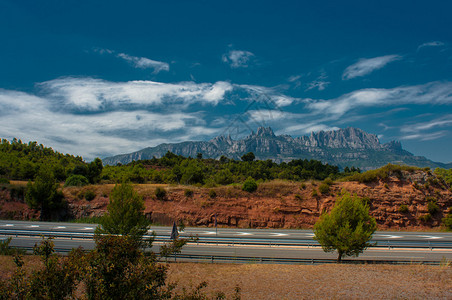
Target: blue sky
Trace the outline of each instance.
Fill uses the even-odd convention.
[[[409,152],[442,162],[451,162],[452,130],[452,1],[146,1],[18,1],[0,0],[0,137],[10,139],[17,137],[24,141],[35,140],[59,151],[83,156],[86,160],[134,151],[166,142],[178,142],[188,140],[206,140],[221,134],[230,134],[237,138],[260,126],[271,126],[277,134],[306,135],[312,131],[327,130],[353,126],[378,135],[382,143],[398,139]]]

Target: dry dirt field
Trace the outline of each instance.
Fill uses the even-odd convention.
[[[340,265],[336,264],[320,265],[283,265],[249,264],[219,264],[197,263],[169,263],[168,282],[178,282],[178,288],[196,286],[203,281],[209,283],[205,289],[208,295],[213,295],[217,291],[224,291],[229,299],[233,294],[236,286],[240,286],[242,299],[452,299],[452,266],[432,266],[410,265],[403,266],[385,265]],[[11,257],[7,256],[0,256],[0,278],[6,278],[14,273],[15,267]],[[39,258],[32,256],[24,256],[27,273],[40,265]]]
[[[452,299],[452,267],[410,265],[404,266],[382,265],[293,265],[232,264],[207,264],[179,263],[170,265],[169,272],[169,280],[178,282],[180,286],[195,285],[204,280],[208,282],[207,290],[212,292],[220,290],[231,296],[236,285],[240,286],[242,299]]]

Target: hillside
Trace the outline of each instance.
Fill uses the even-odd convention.
[[[162,157],[169,151],[173,153],[187,157],[196,157],[198,153],[202,153],[203,157],[218,159],[223,156],[239,160],[244,153],[253,152],[257,159],[263,160],[270,159],[276,162],[286,162],[296,159],[311,159],[318,160],[331,165],[336,165],[341,168],[354,166],[364,170],[375,169],[390,163],[434,168],[438,167],[445,168],[451,168],[450,164],[437,163],[420,156],[416,156],[403,149],[400,142],[394,141],[382,145],[376,135],[365,132],[357,128],[347,128],[334,131],[320,131],[309,136],[293,137],[286,135],[275,135],[271,128],[261,127],[242,139],[234,140],[229,136],[219,136],[207,141],[190,141],[172,144],[162,144],[155,147],[146,148],[132,153],[119,155],[102,159],[105,165],[125,164],[135,161]]]
[[[345,190],[364,198],[370,204],[370,214],[376,218],[379,229],[404,230],[402,229],[418,230],[438,228],[452,203],[452,192],[445,182],[429,171],[416,170],[412,171],[389,172],[387,177],[375,179],[369,182],[350,181],[334,182],[329,188],[328,193],[322,193],[321,182],[311,181],[300,183],[285,181],[273,181],[260,184],[257,191],[253,193],[242,191],[240,185],[231,185],[212,188],[203,188],[183,185],[143,184],[136,185],[135,189],[144,197],[147,215],[154,223],[168,225],[175,221],[183,221],[186,226],[213,226],[215,213],[220,227],[258,228],[312,228],[322,211],[329,211],[334,204],[338,193]],[[104,213],[109,202],[108,196],[114,184],[105,184],[82,187],[68,187],[63,189],[68,205],[67,217],[83,218],[99,216]],[[39,212],[30,209],[19,200],[14,201],[5,190],[0,193],[1,207],[0,218],[29,219],[38,218]],[[165,199],[160,200],[156,198],[154,192],[157,186],[165,188],[167,192]],[[94,199],[88,202],[85,198],[86,191],[93,191]],[[434,203],[437,207],[435,211],[429,211],[429,203]],[[187,190],[193,191],[192,196]]]

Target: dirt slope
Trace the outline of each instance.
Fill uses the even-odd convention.
[[[411,172],[402,172],[402,176],[394,176],[370,183],[348,182],[336,182],[331,185],[328,195],[319,193],[320,182],[297,183],[281,181],[261,183],[257,191],[253,193],[242,191],[240,185],[211,188],[201,188],[190,186],[154,185],[150,184],[138,185],[134,188],[144,197],[147,216],[155,223],[169,226],[174,221],[182,220],[186,226],[213,226],[216,214],[218,226],[249,228],[312,228],[321,213],[331,209],[338,195],[344,190],[364,198],[369,202],[371,215],[376,218],[379,229],[414,229],[419,230],[439,228],[441,220],[452,205],[452,192],[431,173],[422,171]],[[114,185],[109,184],[78,188],[73,187],[63,189],[68,205],[68,211],[59,215],[61,217],[89,217],[103,215],[109,202],[108,196]],[[30,210],[22,201],[11,198],[7,190],[2,190],[0,194],[0,218],[28,219],[39,218],[39,211]],[[156,199],[154,191],[157,186],[162,186],[168,191],[165,200]],[[430,218],[421,216],[428,215],[428,203],[433,201],[437,203],[438,209]],[[92,190],[96,196],[89,202],[83,197],[87,190]],[[407,205],[407,212],[399,212],[401,205]],[[208,194],[212,190],[216,192],[215,198]],[[186,190],[191,190],[194,195],[188,196]],[[319,196],[313,195],[314,189]]]

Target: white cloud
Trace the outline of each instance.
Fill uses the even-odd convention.
[[[446,131],[439,131],[441,132],[429,133],[423,133],[408,135],[404,135],[400,137],[398,137],[402,140],[415,140],[426,141],[438,139],[446,135],[447,135],[448,132]]]
[[[423,131],[428,130],[430,130],[439,127],[443,127],[452,125],[452,115],[449,114],[440,118],[435,119],[427,122],[423,122],[415,124],[408,124],[401,128],[401,131],[406,133]]]
[[[127,61],[132,64],[135,68],[147,69],[149,68],[154,70],[153,73],[156,74],[160,72],[161,71],[169,71],[169,65],[168,63],[152,60],[148,58],[131,56],[123,53],[120,53],[116,56]]]
[[[391,62],[402,59],[402,57],[398,55],[388,55],[367,59],[361,59],[356,63],[347,67],[342,75],[342,79],[345,80],[352,79],[352,78],[364,76],[374,71],[382,68]]]
[[[72,114],[53,110],[52,101],[43,98],[20,92],[0,90],[0,105],[8,110],[0,119],[0,136],[9,139],[16,137],[26,141],[36,140],[61,152],[81,155],[86,158],[91,159],[101,154],[114,154],[130,152],[146,147],[168,142],[168,134],[175,131],[180,131],[179,138],[175,136],[174,141],[180,141],[181,136],[188,139],[204,134],[214,134],[215,129],[204,127],[204,123],[198,114],[185,112],[159,113],[150,112],[145,110],[123,111],[117,111],[94,114]],[[153,133],[157,134],[151,139],[145,138]],[[138,137],[130,136],[135,133]]]
[[[422,48],[429,47],[435,47],[444,46],[445,44],[443,42],[439,41],[434,41],[430,42],[424,43],[420,45],[419,45],[417,49],[418,51],[422,49]]]
[[[342,96],[338,98],[329,100],[306,100],[306,107],[316,114],[329,115],[338,118],[350,111],[357,108],[365,107],[392,106],[408,104],[452,104],[452,82],[434,82],[416,86],[398,87],[391,89],[368,89],[358,90]]]
[[[77,109],[93,111],[105,109],[110,106],[141,105],[158,105],[174,103],[187,104],[195,103],[210,104],[215,105],[224,98],[225,93],[232,90],[233,86],[229,82],[203,83],[198,84],[191,82],[185,82],[172,84],[148,81],[111,82],[99,79],[87,78],[70,78],[61,78],[45,82],[39,85],[50,98],[63,102],[63,104]]]
[[[162,71],[169,71],[169,64],[165,62],[156,61],[145,57],[139,57],[133,56],[123,53],[118,53],[114,50],[98,48],[95,48],[94,51],[100,54],[106,54],[113,55],[118,58],[120,58],[126,61],[132,65],[136,68],[147,69],[154,69],[153,73],[156,74]]]
[[[229,64],[231,68],[245,68],[249,66],[250,60],[255,56],[252,52],[240,50],[232,50],[227,53],[228,54],[223,54],[222,59],[222,61]]]

